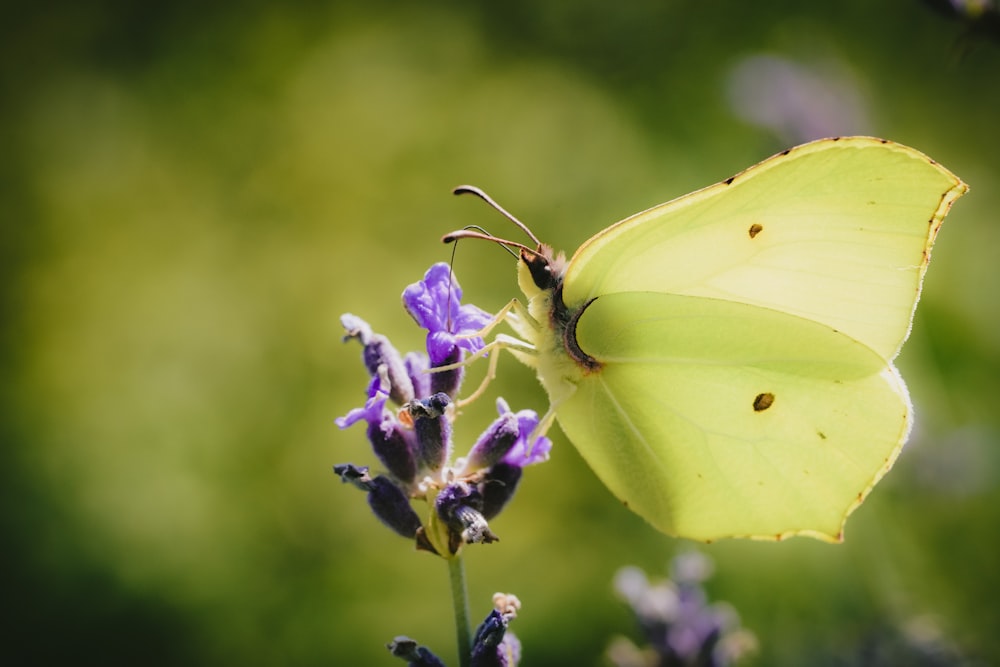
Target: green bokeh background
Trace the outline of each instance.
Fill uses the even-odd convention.
[[[806,3],[561,2],[557,0],[399,3],[139,3],[107,0],[14,5],[0,28],[0,263],[2,306],[0,510],[4,664],[287,665],[397,664],[383,647],[395,634],[409,634],[455,664],[446,567],[376,523],[359,494],[332,476],[332,463],[374,463],[360,428],[340,432],[332,420],[362,402],[366,379],[356,346],[340,345],[340,313],[359,313],[406,351],[423,343],[397,296],[433,262],[449,259],[441,234],[474,222],[508,234],[503,222],[474,199],[454,199],[448,189],[465,181],[484,187],[553,245],[570,250],[613,220],[723,178],[805,137],[788,122],[768,128],[743,119],[752,103],[733,83],[755,55],[779,57],[833,92],[800,114],[829,134],[865,132],[915,146],[951,168],[972,186],[942,229],[910,341],[898,361],[918,411],[915,432],[896,467],[848,523],[845,544],[833,546],[802,538],[779,544],[726,541],[700,548],[717,563],[709,593],[734,605],[761,645],[750,665],[864,664],[861,657],[928,647],[981,664],[1000,663],[1000,539],[1000,333],[1000,224],[1000,45],[915,1]],[[663,574],[670,556],[693,545],[661,536],[618,505],[557,431],[551,462],[529,470],[513,505],[492,525],[503,541],[467,551],[472,616],[485,616],[493,591],[515,592],[524,606],[513,628],[524,643],[524,665],[597,664],[611,636],[633,632],[629,615],[611,591],[611,577],[625,563]],[[454,265],[469,300],[493,311],[516,295],[512,258],[490,246],[464,243]],[[547,405],[530,372],[506,358],[495,388],[517,408]],[[468,410],[459,425],[458,442],[468,444],[494,413],[489,398]],[[749,87],[769,91],[769,74]]]

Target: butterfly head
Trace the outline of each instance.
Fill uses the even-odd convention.
[[[538,294],[555,291],[561,283],[566,265],[565,255],[561,253],[556,254],[551,247],[540,242],[530,229],[498,204],[484,192],[475,186],[463,185],[453,189],[454,194],[471,194],[477,196],[499,212],[528,236],[534,244],[534,248],[525,244],[496,237],[477,227],[469,227],[446,235],[443,239],[446,243],[455,241],[461,238],[478,238],[495,242],[514,254],[514,249],[518,250],[519,263],[518,284],[529,300]]]
[[[552,292],[561,284],[565,270],[566,262],[565,255],[561,252],[556,254],[551,247],[545,244],[539,244],[536,250],[522,248],[519,255],[518,283],[522,291],[529,299],[542,292]]]

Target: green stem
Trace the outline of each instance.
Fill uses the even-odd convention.
[[[457,641],[460,667],[469,667],[471,660],[471,642],[469,626],[469,614],[463,561],[461,555],[456,555],[448,560],[449,568],[449,573],[456,626]]]

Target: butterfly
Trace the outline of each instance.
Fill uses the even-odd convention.
[[[456,232],[444,238],[485,237],[519,249],[518,281],[527,303],[514,301],[498,315],[519,337],[497,336],[492,347],[505,347],[535,371],[551,402],[550,414],[595,473],[623,503],[665,534],[705,541],[726,537],[779,539],[801,534],[829,541],[842,541],[844,522],[896,460],[910,432],[912,408],[907,390],[893,362],[908,334],[935,238],[952,203],[969,189],[958,177],[919,151],[885,140],[861,136],[814,141],[782,152],[726,180],[626,218],[589,238],[567,262],[478,189],[463,185],[456,192],[472,192],[487,200],[530,235],[535,246],[514,243],[472,231]]]

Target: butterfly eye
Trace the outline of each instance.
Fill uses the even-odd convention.
[[[753,407],[754,411],[759,412],[766,410],[772,405],[775,399],[774,394],[768,392],[761,393],[756,396],[753,402]]]

